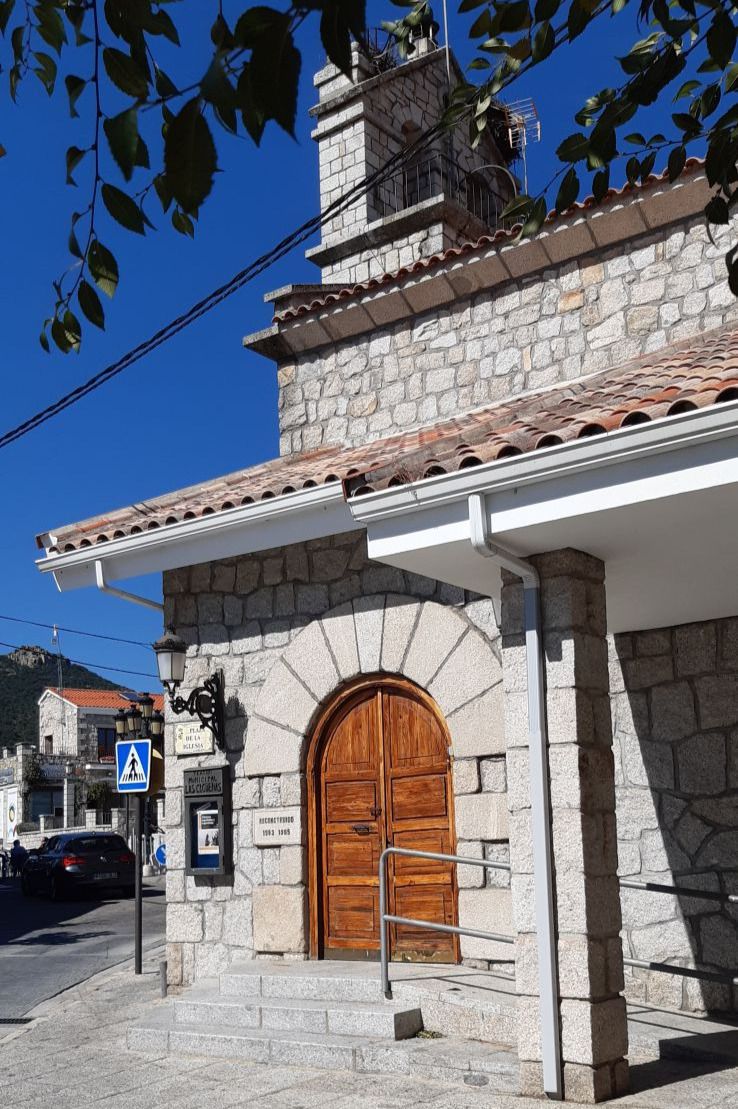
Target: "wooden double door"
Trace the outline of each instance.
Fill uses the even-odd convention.
[[[365,681],[343,693],[323,716],[314,739],[309,767],[311,850],[311,952],[314,957],[371,957],[379,948],[379,895],[378,866],[381,852],[387,845],[454,854],[453,807],[447,730],[433,702],[419,689],[400,679]],[[457,923],[457,892],[453,865],[435,861],[391,856],[388,861],[388,911],[396,915],[448,924]],[[459,959],[456,936],[405,925],[392,926],[389,935],[394,958],[425,961],[454,962]]]

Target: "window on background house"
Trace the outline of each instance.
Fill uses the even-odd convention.
[[[44,737],[43,748],[43,753],[47,755],[53,755],[53,735],[47,735]]]
[[[97,727],[98,761],[103,762],[113,762],[115,758],[115,727]]]

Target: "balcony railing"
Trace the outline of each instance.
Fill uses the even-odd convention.
[[[446,156],[436,152],[406,167],[377,184],[371,195],[376,218],[385,218],[440,196],[453,201],[476,217],[487,227],[495,229],[503,225],[501,215],[510,195],[503,195],[484,173],[491,172],[467,170]]]

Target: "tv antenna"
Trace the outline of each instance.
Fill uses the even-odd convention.
[[[541,136],[541,124],[534,101],[530,98],[518,100],[506,105],[508,120],[508,139],[512,150],[521,157],[523,164],[523,179],[524,193],[528,193],[527,148],[530,143],[540,142]]]

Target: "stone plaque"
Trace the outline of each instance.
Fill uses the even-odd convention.
[[[175,755],[205,754],[214,752],[214,736],[211,729],[201,727],[197,720],[185,723],[180,723],[175,725],[174,741]]]
[[[255,809],[253,835],[255,846],[274,846],[284,844],[301,844],[301,815],[299,806],[285,808]]]

